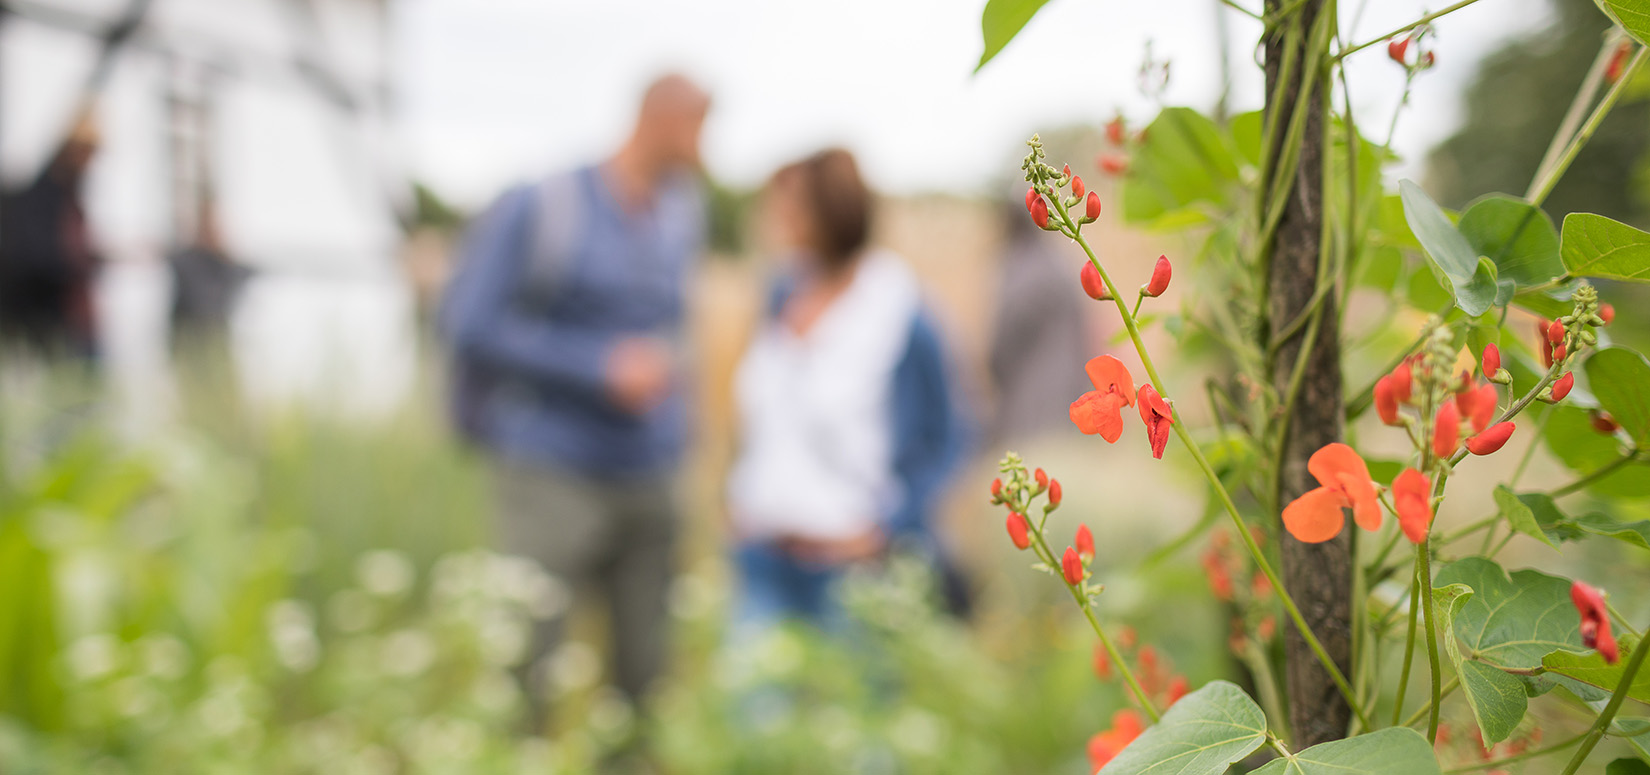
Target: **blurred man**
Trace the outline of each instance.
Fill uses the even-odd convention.
[[[93,290],[98,265],[81,200],[84,177],[99,145],[100,135],[92,112],[88,108],[78,116],[69,135],[34,182],[0,202],[0,342],[51,355],[93,356],[96,349],[96,324]]]
[[[702,244],[705,219],[695,175],[700,131],[710,102],[706,93],[687,79],[672,74],[647,88],[633,133],[611,159],[506,192],[473,227],[446,301],[443,324],[456,350],[455,408],[459,425],[496,463],[500,545],[505,552],[529,556],[575,590],[597,591],[608,602],[615,680],[632,701],[640,700],[660,669],[665,650],[666,590],[671,576],[676,527],[672,480],[687,432],[681,333],[684,282]],[[530,703],[530,724],[542,731],[546,705],[544,658],[560,639],[560,622],[541,625],[520,675]]]

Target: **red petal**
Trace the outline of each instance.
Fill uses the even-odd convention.
[[[1342,497],[1340,493],[1327,487],[1319,487],[1304,494],[1284,508],[1282,518],[1285,528],[1298,540],[1308,543],[1321,543],[1337,536],[1344,526],[1344,516],[1342,512]]]
[[[1383,424],[1394,426],[1400,424],[1398,417],[1399,404],[1391,375],[1386,375],[1377,380],[1373,391],[1374,405],[1378,415]]]
[[[1460,427],[1460,413],[1454,402],[1445,402],[1436,413],[1432,443],[1434,454],[1441,459],[1453,455],[1459,443]]]
[[[1069,410],[1069,417],[1082,433],[1089,435],[1099,434],[1109,443],[1114,443],[1120,436],[1123,426],[1121,410],[1125,404],[1123,397],[1116,393],[1103,393],[1099,391],[1090,391],[1071,404]]]
[[[1135,390],[1131,375],[1127,368],[1120,360],[1110,355],[1101,355],[1087,362],[1085,370],[1097,390],[1102,393],[1115,390],[1124,396],[1124,405],[1133,405]]]
[[[1383,516],[1378,497],[1378,493],[1372,480],[1366,477],[1360,479],[1356,474],[1338,474],[1339,487],[1352,503],[1354,520],[1359,527],[1368,531],[1378,530],[1382,526]]]
[[[1307,466],[1310,473],[1325,487],[1340,488],[1340,476],[1346,475],[1356,479],[1367,480],[1371,478],[1365,461],[1348,445],[1338,442],[1333,442],[1322,447],[1309,458]],[[1352,501],[1352,493],[1346,492],[1346,497]]]
[[[1419,544],[1426,539],[1433,515],[1430,504],[1431,494],[1431,485],[1427,477],[1416,469],[1407,468],[1394,479],[1392,487],[1393,498],[1401,529],[1412,542]]]

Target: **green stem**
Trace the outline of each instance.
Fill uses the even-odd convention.
[[[1415,21],[1377,37],[1343,50],[1334,56],[1334,60],[1338,61],[1351,54],[1409,31],[1462,8],[1473,4],[1476,0],[1462,0],[1442,10],[1421,17]]]
[[[1567,484],[1550,491],[1547,495],[1556,499],[1579,491],[1591,485],[1613,473],[1621,468],[1638,460],[1638,451],[1635,449],[1606,465]]]
[[[1428,742],[1436,742],[1442,696],[1440,660],[1438,650],[1431,591],[1430,556],[1430,538],[1417,545],[1418,561],[1417,596],[1422,597],[1422,617],[1424,621],[1431,683],[1431,706],[1428,725]]]
[[[1650,56],[1650,48],[1641,47],[1626,67],[1617,81],[1608,91],[1567,147],[1566,151],[1538,183],[1532,186],[1531,195],[1527,198],[1532,205],[1539,206],[1556,185],[1571,164],[1633,80],[1634,76]]]
[[[1483,529],[1494,525],[1502,518],[1497,514],[1483,518],[1464,527],[1454,532],[1440,535],[1436,541],[1442,546],[1466,537]]]
[[[1575,745],[1585,739],[1587,733],[1583,733],[1574,737],[1542,748],[1527,750],[1523,752],[1498,759],[1486,761],[1450,769],[1444,771],[1445,775],[1456,775],[1494,768],[1550,754]]]
[[[1247,8],[1242,6],[1233,0],[1221,0],[1222,4],[1245,15],[1252,19],[1259,21],[1265,21],[1262,16]]]
[[[1629,693],[1636,675],[1650,650],[1650,646],[1640,644],[1633,652],[1609,701],[1582,742],[1581,747],[1573,756],[1561,775],[1574,775],[1607,731],[1612,721]]]
[[[1398,726],[1402,715],[1403,704],[1407,690],[1413,662],[1414,646],[1417,627],[1417,617],[1419,613],[1420,571],[1420,558],[1417,556],[1414,580],[1411,585],[1410,607],[1404,656],[1393,714],[1392,726]]]
[[[1235,529],[1259,569],[1270,583],[1302,637],[1317,657],[1365,728],[1373,728],[1363,711],[1350,684],[1305,620],[1293,598],[1253,537],[1238,508],[1216,472],[1187,430],[1178,412],[1171,406],[1171,428],[1199,467],[1233,522]],[[1092,248],[1076,229],[1075,222],[1056,197],[1054,204],[1059,215],[1071,229],[1074,239],[1083,250],[1108,289],[1123,321],[1127,332],[1151,383],[1163,395],[1169,395],[1141,336],[1136,321],[1121,298],[1119,288],[1109,276]]]

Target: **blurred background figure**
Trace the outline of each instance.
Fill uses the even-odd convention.
[[[841,615],[836,589],[846,570],[871,563],[891,548],[910,549],[936,561],[954,607],[964,607],[963,589],[929,520],[941,488],[963,452],[964,436],[939,335],[924,305],[917,276],[897,254],[868,245],[874,204],[851,154],[833,148],[782,169],[769,184],[763,215],[789,262],[770,296],[768,311],[738,368],[735,384],[741,446],[728,483],[738,587],[734,637],[745,639],[791,617],[830,627]]]
[[[215,204],[208,198],[202,200],[196,239],[169,255],[173,288],[171,319],[174,338],[207,339],[219,345],[227,329],[239,295],[251,272],[232,258],[223,239]]]
[[[667,75],[647,88],[630,138],[608,159],[507,191],[470,230],[445,301],[444,326],[454,348],[454,415],[462,432],[487,451],[495,465],[499,544],[505,552],[529,556],[555,577],[579,590],[598,592],[608,603],[615,681],[633,703],[640,701],[661,668],[666,648],[666,593],[672,574],[677,524],[673,477],[688,434],[687,406],[682,394],[684,285],[702,246],[705,220],[697,178],[699,134],[710,103],[707,93],[681,75]],[[560,638],[560,621],[541,624],[520,675],[529,698],[533,730],[542,730],[546,714],[545,657]]]
[[[83,107],[68,136],[31,184],[0,199],[0,341],[49,355],[95,356],[97,349],[94,285],[99,267],[82,200],[86,172],[100,145],[100,135],[93,109]]]
[[[1088,381],[1082,366],[1093,352],[1076,280],[1080,268],[1064,245],[1035,226],[1017,195],[1000,207],[1006,234],[994,288],[1000,302],[991,338],[988,367],[996,391],[988,449],[1016,448],[1024,442],[1070,428],[1067,407],[1072,397],[1085,392]]]

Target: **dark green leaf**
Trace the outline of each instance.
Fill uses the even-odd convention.
[[[1481,315],[1493,305],[1497,292],[1494,264],[1479,261],[1480,255],[1454,225],[1442,209],[1415,184],[1407,180],[1399,182],[1405,217],[1412,231],[1423,247],[1425,252],[1447,280],[1458,307],[1471,316]]]
[[[1260,707],[1240,688],[1230,682],[1214,681],[1176,702],[1163,716],[1159,723],[1149,728],[1100,771],[1100,775],[1219,775],[1260,747],[1265,740],[1266,720]]]
[[[1529,506],[1522,501],[1518,495],[1504,485],[1498,485],[1494,492],[1494,499],[1497,505],[1500,517],[1515,531],[1541,541],[1556,549],[1557,545],[1542,528]]]
[[[1563,221],[1561,252],[1563,262],[1569,274],[1579,277],[1600,277],[1639,282],[1650,282],[1650,234],[1600,215],[1589,213],[1571,213]]]
[[[982,14],[981,24],[984,50],[976,68],[976,72],[1004,48],[1049,0],[989,0]]]
[[[1458,672],[1464,692],[1485,740],[1491,743],[1503,741],[1515,731],[1526,713],[1528,700],[1523,682],[1517,677],[1489,664],[1470,660],[1461,664]]]
[[[1622,347],[1606,347],[1595,352],[1586,360],[1585,369],[1591,389],[1601,407],[1611,415],[1640,447],[1650,447],[1650,363],[1641,353]]]
[[[1595,650],[1583,653],[1561,650],[1550,653],[1543,660],[1543,666],[1550,672],[1565,676],[1609,692],[1614,692],[1621,682],[1628,657],[1638,643],[1629,635],[1624,635],[1619,641],[1622,656],[1616,664],[1608,664]],[[1634,680],[1627,693],[1629,697],[1642,703],[1650,703],[1650,671],[1641,670],[1634,675]]]
[[[1614,761],[1607,765],[1605,769],[1605,775],[1650,775],[1650,765],[1641,759],[1622,758]]]
[[[1435,580],[1435,585],[1465,584],[1475,592],[1459,609],[1454,618],[1454,633],[1465,647],[1464,658],[1480,660],[1499,667],[1524,669],[1537,667],[1548,653],[1561,649],[1580,650],[1579,619],[1569,598],[1570,581],[1531,570],[1521,570],[1509,574],[1493,561],[1480,557],[1468,557],[1446,565]]]
[[[1528,493],[1518,496],[1520,502],[1530,509],[1542,532],[1550,539],[1549,543],[1577,541],[1590,536],[1601,536],[1613,538],[1650,550],[1650,521],[1619,522],[1605,514],[1595,512],[1572,518],[1565,514],[1548,495],[1537,493]]]
[[[1458,229],[1480,256],[1489,257],[1498,267],[1502,280],[1510,279],[1521,287],[1543,284],[1564,274],[1564,267],[1559,254],[1559,236],[1548,216],[1541,210],[1523,201],[1499,194],[1494,194],[1479,200],[1468,207],[1461,215]]]
[[[1287,758],[1277,759],[1254,771],[1252,775],[1438,775],[1440,768],[1431,746],[1421,734],[1409,728],[1387,728],[1376,732],[1314,746]]]
[[[1599,0],[1602,6],[1617,22],[1643,45],[1650,45],[1650,0]]]

